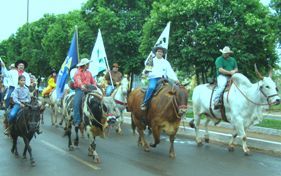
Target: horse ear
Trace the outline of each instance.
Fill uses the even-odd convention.
[[[258,70],[256,64],[254,65],[255,67],[255,71],[257,75],[260,80],[263,80],[263,77]]]

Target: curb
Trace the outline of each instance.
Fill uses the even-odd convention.
[[[280,141],[275,141],[264,139],[260,139],[253,137],[247,137],[247,144],[249,148],[260,150],[264,152],[281,156],[281,130],[271,129],[252,126],[254,127],[250,127],[247,131],[249,134],[249,132],[257,134],[257,135],[261,134],[272,135],[276,137],[280,137]],[[225,133],[219,132],[215,130],[209,130],[209,135],[210,141],[216,142],[228,145],[229,140],[230,142],[231,134],[229,133]],[[181,126],[180,126],[177,134],[186,136],[190,138],[195,139],[195,133],[194,129],[187,126],[188,125],[188,121],[187,120],[183,120]],[[210,122],[210,127],[215,128],[228,129],[228,130],[232,129],[230,124],[223,122],[221,122],[217,127],[212,125]],[[125,116],[124,119],[124,123],[129,124],[131,124],[131,117]],[[237,137],[235,141],[235,144],[241,147],[241,138]],[[200,128],[200,137],[204,136],[205,131]],[[203,124],[205,120],[201,120],[201,124]]]

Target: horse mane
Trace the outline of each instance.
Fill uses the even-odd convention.
[[[231,79],[239,86],[247,87],[251,87],[253,85],[248,78],[244,75],[240,73],[237,73],[233,75]]]

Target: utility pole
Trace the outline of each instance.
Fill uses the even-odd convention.
[[[27,25],[29,22],[29,0],[27,0]]]

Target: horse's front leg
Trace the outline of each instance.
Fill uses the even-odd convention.
[[[97,152],[96,153],[96,149],[95,136],[94,137],[92,130],[91,132],[91,127],[92,126],[88,125],[86,127],[87,134],[89,137],[89,142],[90,144],[88,150],[88,156],[92,156],[94,161],[97,163],[100,163],[101,161]]]
[[[72,119],[71,119],[67,121],[66,125],[64,131],[65,129],[64,136],[67,136],[68,138],[68,147],[69,151],[73,151],[74,149],[74,147],[72,143],[72,139],[71,137],[72,131],[71,133],[72,129]]]
[[[32,150],[30,145],[30,141],[32,137],[26,138],[28,137],[24,137],[25,148],[27,148],[28,153],[29,151],[31,165],[34,166],[35,166],[35,161],[32,154]]]
[[[17,142],[18,136],[16,136],[12,135],[13,141],[13,143],[12,147],[11,152],[15,154],[16,158],[17,157],[19,156],[17,148]]]
[[[152,125],[152,132],[154,139],[154,144],[150,144],[151,147],[156,147],[160,142],[160,135],[161,131],[159,130],[161,130],[159,126],[155,125]]]
[[[169,157],[171,158],[175,158],[176,154],[175,156],[174,146],[175,134],[171,135],[170,135],[169,139],[170,137],[170,142]]]

